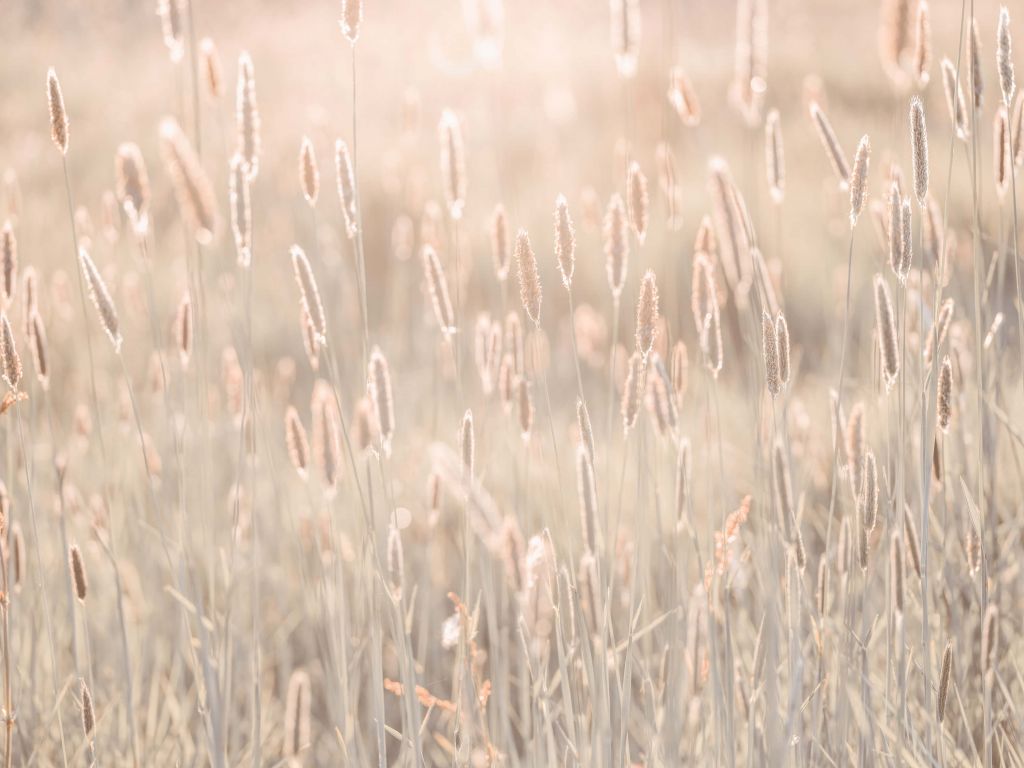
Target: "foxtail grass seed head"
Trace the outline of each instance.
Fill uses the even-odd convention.
[[[397,601],[401,599],[404,576],[404,552],[399,528],[392,522],[388,527],[387,548],[387,563],[389,587],[393,598]]]
[[[289,457],[295,470],[303,480],[307,479],[310,453],[309,444],[306,431],[299,417],[297,410],[290,405],[285,412],[285,436]]]
[[[425,245],[422,252],[425,276],[437,320],[444,336],[448,339],[456,332],[453,308],[451,303],[444,271],[437,253],[434,248],[429,245]]]
[[[48,70],[47,79],[47,90],[52,141],[63,154],[67,155],[69,136],[69,123],[61,87],[55,71],[52,67]]]
[[[647,179],[638,163],[634,161],[629,165],[627,182],[628,196],[628,211],[630,225],[639,242],[643,244],[646,235],[649,219],[649,199]]]
[[[140,149],[135,143],[126,142],[119,145],[115,158],[116,195],[136,235],[141,237],[145,235],[148,229],[148,211],[150,196],[150,187],[147,168]]]
[[[876,459],[873,451],[867,450],[864,456],[863,465],[862,483],[860,488],[858,502],[860,509],[862,523],[869,531],[873,530],[877,522],[879,503],[879,488]]]
[[[620,411],[623,419],[624,431],[628,432],[636,423],[645,386],[646,365],[645,360],[639,351],[635,351],[628,360],[627,374],[622,395]]]
[[[0,291],[2,295],[3,305],[5,309],[9,308],[13,300],[17,282],[18,258],[17,243],[11,222],[7,220],[0,231],[0,274]]]
[[[695,127],[700,124],[701,114],[701,107],[696,92],[690,79],[681,67],[675,66],[670,71],[670,85],[667,96],[670,104],[674,109],[684,126]]]
[[[782,385],[784,386],[788,385],[791,374],[790,341],[788,325],[784,315],[779,311],[775,322],[778,345],[779,367],[779,372]]]
[[[769,393],[774,397],[781,393],[782,383],[779,364],[778,340],[775,325],[770,316],[767,312],[762,312],[762,349],[765,367],[766,382]]]
[[[191,299],[190,295],[186,292],[179,303],[176,315],[174,327],[175,340],[181,362],[182,368],[187,369],[191,358],[193,342],[193,315]]]
[[[72,544],[69,549],[69,566],[72,577],[72,583],[76,597],[83,605],[88,593],[88,583],[83,558],[80,550],[77,544]]]
[[[997,65],[1000,81],[1000,86],[1004,105],[1008,110],[1012,103],[1015,89],[1014,66],[1013,62],[1009,11],[1005,5],[1000,8],[997,35]]]
[[[843,444],[847,459],[847,468],[855,498],[859,496],[863,479],[863,469],[864,457],[867,450],[866,442],[865,409],[863,402],[858,402],[852,408],[848,419],[844,427],[844,437]]]
[[[659,301],[656,275],[652,270],[648,270],[645,274],[642,281],[637,305],[636,326],[636,349],[645,360],[650,353],[656,337],[659,318]]]
[[[1006,107],[1001,104],[995,115],[993,131],[993,149],[994,179],[998,196],[1002,201],[1010,187],[1013,169],[1011,154],[1011,140]]]
[[[866,188],[871,149],[869,137],[865,134],[860,141],[855,156],[853,170],[850,179],[850,219],[851,229],[856,226],[857,220],[864,207],[867,197]]]
[[[517,376],[513,383],[513,395],[516,403],[518,420],[521,437],[524,443],[528,443],[532,432],[534,413],[534,408],[529,383],[525,376]]]
[[[211,38],[205,37],[200,42],[200,52],[201,60],[200,64],[201,76],[208,97],[212,100],[217,100],[223,95],[224,89],[223,67],[219,53],[215,43]]]
[[[893,181],[890,191],[888,203],[888,235],[889,263],[895,275],[902,278],[903,250],[902,201],[898,183]]]
[[[906,83],[905,60],[910,54],[912,20],[909,0],[884,0],[883,6],[882,21],[879,31],[879,48],[886,71],[896,86],[905,87]]]
[[[474,476],[475,460],[475,438],[473,416],[471,409],[467,409],[462,419],[459,436],[459,442],[462,461],[462,465],[467,481],[471,482]]]
[[[358,230],[358,216],[355,181],[349,151],[346,143],[340,137],[335,144],[335,159],[337,186],[345,223],[348,239],[354,238]]]
[[[881,275],[876,273],[874,281],[876,324],[884,378],[887,392],[891,391],[900,370],[900,363],[898,351],[896,323],[888,287]]]
[[[305,252],[297,245],[293,245],[290,250],[294,274],[300,291],[300,299],[313,324],[316,334],[318,343],[322,346],[326,346],[327,340],[327,333],[326,320],[316,280]]]
[[[595,554],[597,547],[597,499],[593,465],[592,460],[585,447],[581,444],[577,449],[576,461],[578,489],[580,500],[582,532],[586,552]]]
[[[490,231],[492,252],[497,278],[501,283],[507,279],[510,267],[512,254],[512,241],[507,213],[503,205],[498,204],[492,213]]]
[[[359,455],[364,455],[372,448],[375,438],[375,428],[373,422],[372,405],[368,397],[364,396],[358,400],[354,408],[351,431],[352,441]]]
[[[911,141],[913,165],[914,190],[919,206],[925,206],[928,192],[929,176],[928,146],[926,121],[923,103],[919,97],[914,96],[911,101],[910,111],[911,133]]]
[[[676,471],[675,504],[677,520],[683,520],[687,513],[691,483],[691,447],[689,439],[683,438],[679,443],[677,456]]]
[[[765,142],[767,179],[770,193],[773,200],[776,204],[781,204],[784,198],[785,190],[785,165],[784,146],[779,113],[777,109],[773,109],[768,114],[765,124]]]
[[[374,406],[376,420],[385,454],[390,454],[390,446],[394,431],[395,421],[391,379],[387,361],[379,347],[374,347],[369,363],[368,379],[369,385],[369,393]]]
[[[948,641],[946,645],[942,656],[938,688],[936,704],[936,721],[941,724],[944,719],[953,662],[953,654],[952,641]]]
[[[45,328],[41,317],[36,309],[32,309],[29,316],[29,331],[28,335],[37,378],[43,390],[47,391],[49,387],[48,351]]]
[[[216,199],[213,188],[192,147],[175,119],[168,117],[162,121],[160,129],[162,151],[165,165],[171,177],[178,205],[185,223],[198,243],[202,245],[211,243],[216,229],[217,215]]]
[[[95,715],[92,697],[90,690],[84,678],[79,678],[81,718],[84,734],[91,744],[95,727]]]
[[[905,284],[910,273],[913,257],[912,214],[911,202],[909,198],[903,198],[901,205],[900,217],[901,237],[900,253],[901,257],[900,269],[897,275],[901,283]]]
[[[610,0],[611,23],[610,27],[612,48],[619,77],[630,79],[636,75],[641,31],[641,19],[639,0]]]
[[[809,108],[810,114],[830,162],[839,180],[840,187],[844,189],[848,187],[850,182],[850,172],[848,162],[841,146],[827,117],[817,102],[812,100]]]
[[[246,174],[244,162],[240,156],[236,154],[231,160],[229,180],[229,192],[232,232],[234,237],[238,264],[243,267],[248,267],[251,263],[252,241],[252,224],[250,194],[250,183]]]
[[[525,311],[534,324],[539,327],[542,293],[537,261],[526,229],[520,229],[517,234],[515,248],[515,259],[517,264],[520,288],[520,297]]]
[[[944,57],[941,64],[943,75],[943,82],[947,105],[956,136],[960,141],[966,141],[969,135],[969,129],[967,120],[964,95],[958,78],[956,69],[952,61]]]
[[[584,400],[577,398],[577,425],[579,430],[580,440],[581,444],[585,447],[592,464],[596,459],[596,451],[593,430],[588,410]]]
[[[261,150],[261,137],[260,116],[256,100],[254,66],[251,58],[248,52],[243,51],[240,55],[238,65],[238,76],[236,97],[237,153],[242,159],[246,174],[250,182],[258,176]]]
[[[451,218],[458,221],[462,216],[466,199],[466,177],[464,149],[461,125],[453,111],[447,109],[443,111],[439,126],[441,175],[445,194]]]
[[[339,430],[340,419],[333,393],[329,384],[321,380],[315,386],[311,404],[312,418],[312,457],[322,477],[325,497],[329,499],[335,497],[342,467],[342,461]],[[357,440],[355,450],[365,453],[367,446]]]
[[[342,0],[341,5],[341,18],[339,23],[342,33],[353,46],[357,41],[363,17],[363,0]]]
[[[937,414],[938,425],[943,433],[948,433],[952,417],[953,383],[953,373],[950,358],[947,354],[941,365],[938,383]]]
[[[687,348],[683,340],[678,340],[673,348],[670,364],[670,376],[673,395],[677,410],[682,408],[685,394],[688,387],[689,365]]]
[[[984,84],[984,77],[982,71],[980,44],[980,37],[976,18],[972,18],[969,38],[968,83],[972,96],[972,103],[975,110],[980,110],[983,104]]]
[[[617,193],[612,195],[608,205],[604,219],[604,249],[608,281],[614,300],[618,301],[624,285],[629,254],[629,240],[627,231],[628,221],[624,203]]]
[[[555,204],[555,231],[554,248],[563,282],[566,288],[570,290],[574,272],[576,240],[574,226],[570,216],[566,199],[563,195],[559,195]]]
[[[104,281],[91,257],[85,249],[81,248],[79,252],[79,259],[85,283],[92,301],[97,310],[102,327],[113,345],[115,353],[120,353],[122,342],[122,337],[119,326],[118,313]]]
[[[11,389],[16,391],[22,376],[22,364],[15,345],[14,335],[7,315],[4,311],[0,316],[0,362],[2,366],[3,379]]]
[[[930,7],[927,0],[919,0],[916,22],[916,34],[914,56],[914,75],[918,85],[923,88],[928,84],[930,78],[929,71],[931,60],[931,40]]]
[[[304,197],[311,207],[315,207],[319,195],[320,179],[314,148],[309,138],[305,135],[301,141],[299,160],[299,172],[300,184]]]

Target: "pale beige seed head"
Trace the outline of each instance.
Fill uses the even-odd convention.
[[[4,311],[0,316],[0,355],[0,364],[4,380],[12,390],[17,390],[22,376],[22,364],[16,348],[13,332],[7,315]]]
[[[104,281],[91,257],[85,249],[81,248],[79,252],[80,263],[85,283],[92,301],[98,312],[100,321],[103,328],[114,347],[115,352],[119,354],[123,339],[120,331],[118,315],[116,308]]]
[[[88,593],[88,583],[83,558],[80,550],[77,544],[72,544],[69,548],[69,563],[75,595],[83,605]]]
[[[969,61],[968,84],[971,90],[974,110],[980,110],[983,104],[984,80],[982,69],[979,34],[977,20],[972,17],[970,35],[968,43],[969,49]]]
[[[688,383],[689,368],[687,347],[683,341],[679,339],[674,346],[670,363],[670,375],[673,393],[676,403],[676,408],[681,410]]]
[[[846,454],[847,468],[854,497],[859,497],[863,479],[864,457],[867,449],[866,444],[865,407],[863,402],[856,402],[850,412],[849,418],[845,424],[843,446]]]
[[[211,242],[216,231],[217,215],[216,199],[213,188],[192,147],[175,119],[168,117],[162,121],[160,131],[163,157],[174,187],[175,194],[182,217],[198,243],[207,244]]]
[[[936,704],[936,721],[941,724],[944,719],[953,662],[953,654],[952,641],[948,641],[945,647],[942,657]]]
[[[43,390],[48,391],[49,385],[48,350],[45,327],[37,310],[33,308],[30,312],[29,319],[29,331],[28,335],[36,374],[38,380]]]
[[[883,373],[887,392],[891,391],[900,370],[900,363],[898,351],[896,323],[888,287],[881,275],[877,273],[874,280],[875,286],[876,329],[878,334]]]
[[[392,522],[388,527],[387,548],[387,565],[389,585],[393,599],[400,600],[404,581],[404,552],[399,528]]]
[[[300,184],[304,197],[311,207],[315,207],[319,195],[320,179],[314,148],[309,138],[304,136],[301,143],[299,158],[299,172]]]
[[[902,202],[898,183],[893,181],[890,191],[888,203],[888,231],[889,263],[895,275],[902,278],[903,251]]]
[[[160,17],[164,43],[168,50],[171,62],[175,64],[181,62],[184,52],[184,29],[182,9],[180,0],[159,0],[158,7],[158,13]]]
[[[92,697],[90,690],[84,678],[79,678],[79,690],[82,726],[86,737],[92,744],[93,732],[95,728],[95,715]]]
[[[231,160],[229,180],[229,195],[232,231],[235,242],[237,261],[240,266],[247,267],[251,264],[252,244],[252,224],[250,190],[250,183],[245,170],[245,165],[241,157],[236,154]]]
[[[240,55],[238,65],[238,76],[236,96],[236,105],[237,153],[242,159],[248,180],[253,181],[258,174],[261,150],[261,138],[260,117],[256,99],[254,69],[252,60],[248,52],[243,51]]]
[[[919,97],[914,96],[911,101],[910,111],[911,133],[911,143],[913,163],[914,191],[920,207],[925,205],[928,192],[929,174],[927,131],[925,115],[923,103]]]
[[[120,144],[115,157],[115,169],[116,195],[137,236],[144,236],[148,229],[148,211],[150,196],[150,187],[147,169],[140,149],[136,144],[129,142]]]
[[[952,417],[953,385],[953,375],[950,357],[946,355],[941,365],[938,383],[937,410],[937,419],[939,427],[944,433],[948,433]]]
[[[395,423],[391,378],[387,361],[379,347],[374,347],[370,358],[368,379],[370,396],[374,405],[375,415],[385,454],[390,454],[390,446],[394,431]]]
[[[1011,140],[1006,107],[1000,104],[995,116],[993,130],[993,150],[994,180],[998,197],[1003,200],[1010,187],[1013,168],[1011,154]]]
[[[471,482],[474,476],[475,460],[475,437],[473,417],[471,409],[467,409],[462,419],[459,434],[459,442],[463,471],[468,481]]]
[[[682,204],[682,190],[678,180],[677,166],[674,153],[667,142],[659,142],[655,152],[658,171],[659,186],[666,200],[667,216],[667,224],[669,231],[678,231],[682,226],[682,218],[680,211]]]
[[[1004,105],[1008,108],[1012,104],[1015,88],[1014,67],[1012,55],[1012,46],[1010,30],[1010,19],[1009,12],[1006,6],[1000,7],[997,35],[997,66],[999,74],[1001,91]]]
[[[774,397],[781,393],[782,383],[779,366],[778,342],[775,325],[770,316],[767,312],[762,312],[762,349],[765,367],[766,382],[769,393]]]
[[[901,259],[900,269],[897,275],[901,283],[906,283],[911,269],[913,257],[912,216],[911,202],[909,198],[903,198],[901,205],[900,219],[901,233],[901,245],[900,249]]]
[[[930,7],[927,0],[919,0],[915,29],[916,35],[913,61],[914,75],[918,85],[922,88],[928,84],[930,78],[929,71],[931,60],[931,38]]]
[[[845,189],[850,184],[850,174],[849,165],[841,146],[827,117],[817,102],[812,100],[809,108],[810,114],[830,162],[839,180],[840,187]]]
[[[574,272],[576,243],[574,226],[569,213],[567,201],[564,195],[559,195],[555,204],[555,229],[554,248],[564,286],[570,290]]]
[[[17,243],[11,222],[7,220],[0,231],[0,292],[4,308],[9,308],[13,300],[17,281],[18,259]]]
[[[515,257],[518,269],[520,289],[520,296],[524,309],[531,320],[539,327],[542,293],[537,261],[526,230],[521,228],[517,234],[515,248]]]
[[[906,86],[905,59],[910,55],[912,20],[909,0],[884,0],[881,24],[879,30],[879,46],[882,59],[887,73],[896,86]]]
[[[325,498],[333,498],[336,494],[342,466],[339,427],[340,418],[331,387],[325,380],[318,380],[315,384],[311,403],[312,419],[312,455],[322,477]],[[366,448],[358,442],[358,450],[365,452]]]
[[[185,292],[178,306],[174,327],[175,340],[181,362],[182,368],[187,369],[191,358],[193,342],[193,314],[190,294]]]
[[[337,188],[344,217],[347,235],[349,239],[354,238],[358,230],[358,216],[355,181],[353,169],[347,144],[340,137],[335,144],[335,161]]]
[[[649,196],[647,179],[638,163],[634,161],[629,165],[627,182],[628,196],[628,209],[630,226],[641,244],[644,242],[649,222]]]
[[[435,314],[442,332],[446,338],[450,338],[455,332],[455,320],[444,270],[437,253],[434,248],[429,245],[425,245],[422,252],[425,277]]]
[[[877,522],[879,501],[879,488],[876,459],[874,453],[869,448],[864,455],[863,461],[862,480],[858,500],[861,521],[868,531],[873,530]]]
[[[776,318],[775,324],[778,343],[779,363],[779,371],[782,384],[784,386],[788,385],[791,373],[790,344],[788,325],[784,315],[780,311]]]
[[[212,38],[206,37],[200,41],[201,67],[201,74],[207,95],[210,99],[217,100],[223,95],[223,66],[216,46]]]
[[[676,466],[675,508],[677,520],[683,520],[687,514],[691,482],[691,448],[689,439],[683,438],[679,441]]]
[[[858,218],[864,207],[867,197],[867,180],[871,149],[869,137],[866,135],[861,138],[856,152],[852,174],[850,178],[850,217],[851,229],[855,226]]]
[[[55,71],[52,67],[48,70],[47,81],[47,89],[52,141],[63,154],[67,155],[69,136],[69,123],[61,87]]]
[[[591,457],[584,446],[580,445],[577,449],[576,460],[578,493],[580,500],[581,522],[585,552],[595,553],[597,549],[597,497],[593,466]]]
[[[503,205],[498,204],[493,211],[490,224],[490,233],[492,252],[497,278],[501,283],[507,279],[510,267],[512,254],[512,241],[507,213]]]
[[[340,25],[342,33],[353,46],[357,41],[363,17],[363,4],[362,0],[342,0]]]
[[[642,281],[637,305],[636,324],[636,349],[645,360],[650,353],[656,337],[659,318],[659,299],[656,276],[652,270],[648,270],[645,274]]]
[[[322,303],[316,280],[305,252],[297,245],[293,245],[290,250],[294,273],[300,292],[300,300],[308,313],[316,331],[317,339],[321,346],[326,346],[327,340],[326,320]]]
[[[606,258],[606,268],[609,285],[614,299],[618,301],[624,285],[629,254],[629,240],[627,232],[628,220],[624,204],[620,196],[616,193],[611,196],[604,219],[604,251]]]
[[[611,36],[611,44],[618,73],[623,79],[631,79],[636,75],[641,31],[641,20],[639,0],[610,0]]]
[[[966,115],[966,107],[964,95],[957,74],[956,68],[951,60],[943,57],[941,64],[946,101],[955,133],[959,140],[966,141],[970,133]]]
[[[709,189],[712,199],[712,211],[719,252],[717,262],[721,266],[726,282],[731,289],[743,292],[750,284],[752,265],[750,255],[751,244],[745,222],[742,199],[732,177],[727,163],[720,157],[713,157],[709,162]]]
[[[457,220],[461,218],[465,207],[467,185],[465,163],[465,155],[461,124],[454,112],[447,109],[442,112],[439,125],[440,155],[440,163],[442,182],[451,218]]]
[[[297,410],[290,405],[285,412],[285,438],[289,456],[293,466],[302,480],[306,480],[308,476],[308,471],[310,452],[309,444],[306,431],[299,417]]]
[[[580,442],[586,450],[592,464],[595,460],[596,452],[593,430],[588,410],[584,400],[577,398],[577,424],[580,438]]]
[[[646,361],[639,351],[635,351],[628,360],[627,375],[624,385],[620,409],[624,426],[624,431],[628,432],[635,424],[639,412],[643,394],[646,386]]]
[[[770,193],[773,200],[776,204],[781,204],[784,198],[785,190],[785,165],[783,140],[779,113],[776,108],[769,112],[765,122],[765,148],[767,179]]]
[[[682,123],[689,128],[699,125],[701,117],[701,109],[698,97],[691,81],[681,67],[675,66],[670,70],[670,85],[667,96],[670,104],[674,108]]]

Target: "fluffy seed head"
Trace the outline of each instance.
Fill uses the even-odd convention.
[[[347,236],[350,240],[355,236],[358,230],[358,216],[354,175],[349,152],[347,145],[340,137],[335,144],[335,158],[336,176],[338,192],[344,216]]]
[[[1011,105],[1015,89],[1014,68],[1012,56],[1011,36],[1009,27],[1010,21],[1009,12],[1006,6],[1000,7],[997,35],[997,64],[1000,80],[1000,86],[1004,104],[1007,108]]]
[[[942,657],[937,696],[936,709],[936,716],[937,722],[941,724],[944,718],[953,661],[952,645],[952,641],[948,641],[945,647]]]
[[[341,18],[339,23],[341,28],[342,33],[353,46],[358,39],[359,31],[363,16],[363,4],[362,0],[342,0]]]
[[[313,324],[319,344],[324,347],[327,342],[326,320],[316,280],[306,254],[298,245],[293,245],[290,250],[294,273],[300,292],[300,299]]]
[[[516,402],[520,433],[524,443],[529,441],[532,430],[534,414],[534,409],[528,381],[524,376],[517,376],[513,382],[514,398]]]
[[[580,435],[580,442],[586,450],[592,464],[595,460],[596,452],[593,430],[589,416],[589,412],[585,403],[582,399],[577,399],[577,423]]]
[[[8,309],[13,299],[17,282],[17,274],[18,264],[17,243],[10,220],[7,220],[0,231],[0,293],[2,293],[3,306]]]
[[[948,433],[952,416],[952,396],[953,377],[950,357],[946,355],[941,366],[938,383],[937,412],[938,425],[944,433]]]
[[[447,109],[443,111],[439,126],[439,134],[441,150],[441,173],[443,185],[451,217],[456,220],[460,219],[464,209],[466,197],[466,177],[464,148],[460,121],[452,111]]]
[[[606,258],[606,267],[609,284],[615,301],[619,299],[625,282],[629,251],[629,241],[627,232],[628,220],[624,204],[620,196],[616,193],[610,199],[604,219],[604,250]]]
[[[903,250],[902,202],[898,183],[894,181],[891,186],[888,204],[888,231],[889,263],[894,273],[902,280]]]
[[[163,157],[174,187],[175,194],[182,217],[199,244],[207,244],[212,241],[216,226],[217,215],[216,200],[213,188],[192,147],[175,119],[168,117],[162,121],[160,131]]]
[[[765,366],[767,389],[773,397],[781,393],[782,383],[779,362],[778,340],[775,325],[770,316],[767,312],[762,312],[762,348]]]
[[[512,245],[510,234],[510,226],[504,206],[499,203],[493,211],[490,230],[492,251],[496,272],[498,280],[502,282],[507,279],[511,263]],[[557,211],[556,213],[556,227],[557,225]]]
[[[659,306],[658,291],[655,272],[648,270],[645,274],[642,281],[637,305],[636,326],[636,349],[645,360],[651,351],[657,332],[657,326],[659,319]]]
[[[141,151],[137,145],[128,141],[119,146],[115,158],[116,195],[137,236],[144,236],[148,228],[148,208],[150,196],[150,187],[147,169]]]
[[[69,549],[69,563],[75,595],[80,602],[84,603],[88,593],[88,586],[85,568],[81,552],[77,544],[72,544]]]
[[[620,408],[625,430],[627,433],[635,424],[639,411],[643,393],[645,389],[646,361],[639,351],[635,351],[629,359],[626,378]]]
[[[290,405],[285,412],[285,439],[290,459],[299,476],[304,480],[308,477],[308,471],[310,451],[306,430],[299,417],[297,410]]]
[[[41,317],[36,309],[32,309],[29,316],[29,331],[28,335],[37,378],[43,390],[48,390],[49,386],[48,351],[45,328]]]
[[[866,135],[861,138],[856,152],[852,174],[850,178],[850,218],[851,228],[855,227],[858,218],[863,209],[867,199],[866,188],[871,149],[869,137]]]
[[[692,83],[681,67],[676,66],[670,70],[670,85],[667,96],[670,103],[685,126],[692,127],[699,125],[701,117],[701,107]]]
[[[252,240],[252,224],[250,194],[250,182],[245,170],[245,165],[241,157],[236,154],[231,160],[229,180],[229,194],[232,232],[234,237],[238,264],[243,267],[248,267],[251,262]]]
[[[972,17],[971,24],[970,37],[968,42],[969,48],[969,80],[968,84],[971,88],[973,105],[976,110],[980,110],[982,106],[984,89],[980,49],[980,36],[978,30],[977,20]]]
[[[586,552],[592,553],[596,552],[597,544],[597,504],[596,487],[592,460],[584,445],[580,445],[577,449],[576,461],[578,488],[581,510],[581,521],[584,543]]]
[[[554,248],[563,282],[566,288],[570,289],[574,272],[576,240],[573,223],[568,210],[568,205],[564,195],[559,195],[555,204],[555,231]]]
[[[539,273],[536,257],[530,243],[529,236],[525,229],[520,229],[517,234],[515,248],[515,257],[518,269],[520,288],[520,296],[525,311],[534,324],[539,326],[542,295]]]
[[[83,730],[88,740],[92,743],[92,737],[95,726],[95,718],[94,707],[91,694],[88,685],[84,679],[80,677],[81,720],[82,719]]]
[[[395,424],[391,379],[387,361],[379,347],[374,347],[369,363],[369,393],[374,406],[376,420],[384,448],[385,454],[390,453],[390,446]]]
[[[644,242],[648,225],[649,215],[649,197],[647,180],[638,163],[634,161],[629,165],[627,182],[628,196],[628,210],[630,224],[640,243]]]
[[[811,117],[814,123],[826,153],[839,180],[840,188],[846,188],[850,181],[850,172],[847,159],[827,117],[817,102],[812,100],[809,108]]]
[[[168,50],[171,62],[175,64],[181,62],[184,52],[184,39],[181,0],[159,0],[157,12],[160,17],[164,43]]]
[[[54,69],[52,67],[48,70],[47,79],[47,89],[52,141],[63,154],[67,155],[69,134],[68,129],[69,123],[60,84]]]
[[[885,379],[887,392],[891,390],[894,385],[900,369],[895,318],[888,286],[880,274],[875,274],[875,293],[876,329],[878,334],[883,373]]]
[[[789,383],[791,373],[790,354],[790,343],[788,325],[784,315],[780,311],[777,316],[775,324],[776,333],[778,344],[779,366],[779,373],[783,387]]]
[[[931,39],[930,8],[927,0],[920,0],[918,7],[916,23],[916,35],[914,55],[914,75],[920,88],[926,86],[930,79],[929,72],[931,60]]]
[[[1001,104],[995,115],[993,131],[993,147],[994,177],[997,193],[1000,199],[1004,198],[1010,186],[1012,171],[1011,140],[1006,107]]]
[[[966,140],[969,134],[969,129],[967,121],[964,95],[953,62],[944,57],[941,64],[943,75],[943,81],[946,100],[954,130],[958,139]]]
[[[243,51],[239,56],[236,99],[237,143],[237,153],[242,159],[247,177],[251,182],[258,175],[261,150],[260,117],[256,100],[254,70],[253,62],[248,52]]]
[[[84,248],[80,248],[79,257],[84,279],[91,299],[98,312],[103,328],[114,347],[115,352],[119,354],[123,339],[119,327],[119,321],[117,311],[104,281],[91,257]]]
[[[0,316],[0,363],[4,380],[12,390],[17,390],[22,376],[22,366],[20,358],[16,349],[13,332],[5,311]]]
[[[863,459],[862,482],[859,493],[858,501],[862,523],[869,531],[873,530],[877,522],[879,499],[879,489],[876,458],[872,450],[867,450]]]
[[[444,270],[436,251],[429,245],[425,245],[422,252],[425,276],[435,313],[442,332],[447,339],[455,332],[454,314],[449,294]]]
[[[914,184],[915,194],[919,205],[923,207],[926,203],[929,179],[927,131],[923,104],[918,96],[914,96],[911,101],[910,113]]]
[[[315,151],[311,141],[308,137],[304,136],[301,143],[299,161],[299,171],[300,185],[305,199],[311,206],[315,206],[318,198],[320,182],[319,172],[316,160]]]

